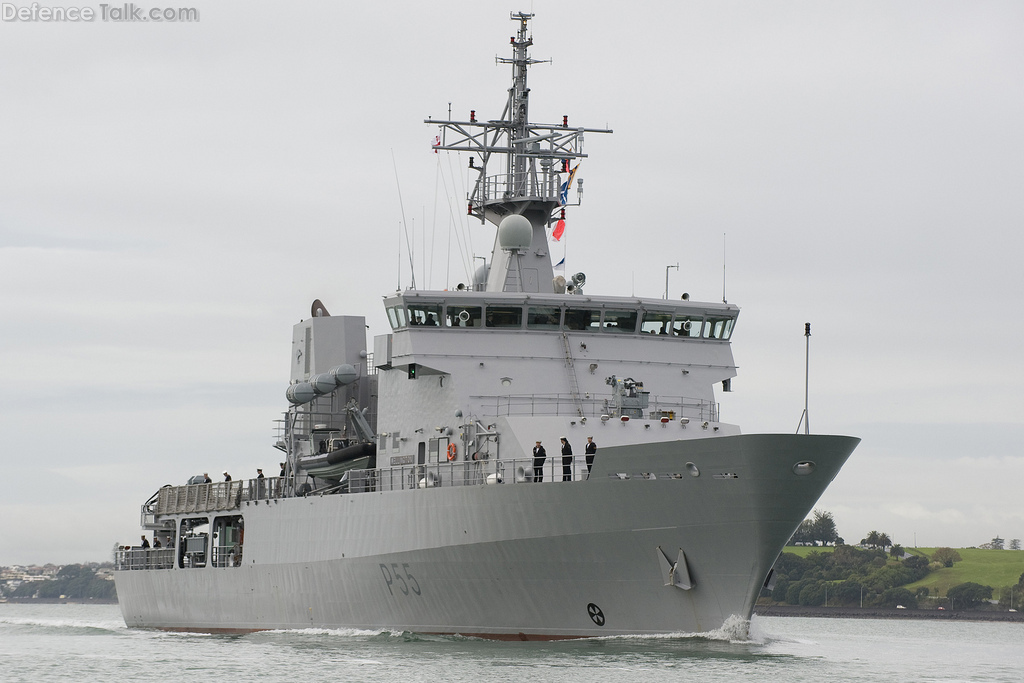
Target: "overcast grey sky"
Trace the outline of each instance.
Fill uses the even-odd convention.
[[[0,22],[0,459],[6,479],[0,497],[0,564],[106,560],[114,544],[138,539],[139,506],[158,487],[206,470],[248,477],[277,464],[273,424],[283,410],[291,329],[319,297],[334,314],[366,315],[371,335],[387,331],[379,296],[410,280],[407,260],[399,275],[397,168],[407,216],[416,237],[417,283],[438,289],[467,279],[459,258],[448,259],[450,213],[434,188],[466,161],[432,154],[426,117],[500,116],[509,75],[493,58],[508,55],[509,10],[535,11],[533,57],[554,60],[531,70],[533,119],[615,129],[613,136],[588,135],[583,207],[570,212],[566,234],[567,271],[586,271],[590,293],[661,296],[668,263],[673,297],[720,300],[725,245],[728,299],[743,309],[733,339],[739,375],[722,402],[723,418],[750,432],[795,432],[804,403],[804,321],[811,321],[811,431],[859,435],[865,440],[818,505],[835,514],[841,536],[855,542],[876,528],[904,545],[977,545],[995,536],[1024,538],[1024,415],[1024,277],[1018,262],[1024,252],[1024,4],[1015,1],[581,2],[538,0],[518,6],[491,2],[285,3],[200,1],[195,23]],[[488,252],[494,232],[469,225],[476,254]],[[463,188],[450,191],[462,231]]]

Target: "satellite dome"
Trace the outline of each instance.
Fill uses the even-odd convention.
[[[511,214],[502,219],[498,227],[498,238],[500,247],[506,251],[527,250],[532,242],[533,226],[527,217],[517,214]]]

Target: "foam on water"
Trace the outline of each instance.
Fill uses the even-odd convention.
[[[697,639],[713,641],[723,641],[737,643],[760,643],[760,640],[752,639],[749,632],[750,626],[750,621],[736,615],[730,615],[720,628],[703,632],[674,632],[655,634],[634,634],[607,636],[601,636],[594,639],[601,640],[619,640],[623,639],[638,640],[660,640]]]
[[[66,618],[49,618],[37,616],[19,617],[5,615],[0,617],[0,625],[22,626],[61,629],[86,629],[108,631],[125,631],[127,628],[122,620],[97,620]]]

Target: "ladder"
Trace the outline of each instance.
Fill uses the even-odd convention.
[[[565,367],[570,389],[571,396],[578,416],[582,418],[584,414],[579,392],[578,382],[568,336],[566,331],[562,331],[561,335],[565,357]]]

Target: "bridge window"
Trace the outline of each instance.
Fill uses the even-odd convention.
[[[521,307],[503,306],[487,306],[486,311],[486,326],[489,328],[522,328],[522,323],[523,311]]]
[[[438,304],[410,304],[408,307],[408,318],[410,326],[439,326],[442,319],[441,312],[441,306]]]
[[[636,310],[608,310],[604,312],[604,321],[603,328],[605,332],[627,333],[631,334],[635,332],[637,324],[638,314]]]
[[[453,327],[481,327],[481,307],[477,306],[453,306],[449,305],[447,308],[447,316],[448,326]]]
[[[674,323],[674,329],[677,336],[700,338],[702,330],[703,319],[698,316],[677,316]]]
[[[557,307],[544,307],[532,306],[528,309],[527,324],[528,329],[559,329],[561,316],[561,309]]]
[[[578,331],[599,331],[601,310],[581,309],[568,308],[565,312],[565,320],[564,324],[566,329]]]
[[[393,306],[387,308],[388,317],[392,328],[396,330],[406,326],[405,309],[401,306]]]
[[[734,318],[717,318],[711,317],[706,320],[704,326],[704,337],[714,339],[729,339],[734,322]]]
[[[668,312],[654,311],[645,311],[641,325],[641,332],[645,334],[667,335],[671,335],[675,334],[672,324],[672,313]]]

